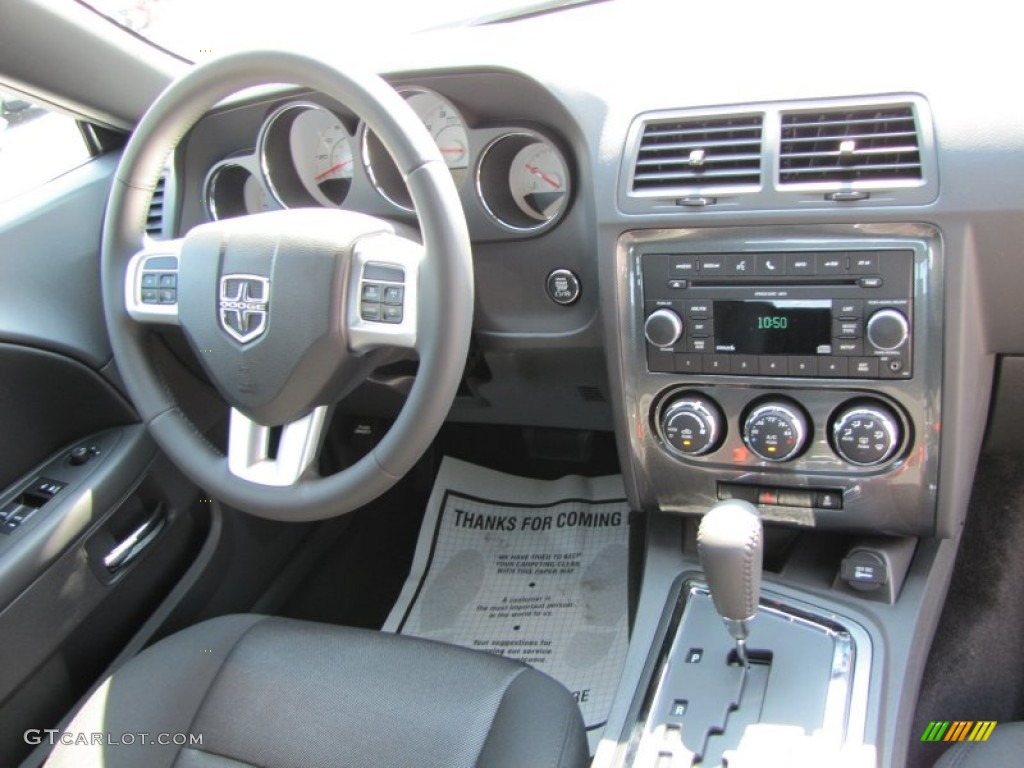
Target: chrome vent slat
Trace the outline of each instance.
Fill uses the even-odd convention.
[[[922,179],[919,129],[911,105],[894,104],[875,107],[843,107],[811,112],[782,112],[779,152],[779,183],[837,183],[861,181],[884,182],[904,182]]]
[[[717,164],[741,161],[760,161],[760,153],[749,154],[733,154],[718,156],[719,157],[712,156],[708,157],[704,160],[704,164]],[[672,165],[681,165],[685,166],[690,164],[688,160],[684,159],[676,159],[644,158],[637,161],[637,166]]]
[[[763,115],[720,115],[653,121],[644,125],[632,173],[632,191],[661,192],[673,195],[710,187],[717,189],[757,186],[761,184]]]
[[[726,177],[741,177],[750,175],[750,171],[742,169],[691,170],[690,169],[667,172],[636,173],[635,177],[636,181],[679,179],[694,179]]]
[[[641,149],[641,154],[676,150],[724,148],[749,146],[760,147],[761,140],[757,138],[745,140],[740,139],[731,141],[725,140],[699,141],[673,142],[660,143],[646,146]]]

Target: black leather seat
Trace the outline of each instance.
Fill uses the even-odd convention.
[[[584,766],[589,760],[580,712],[568,691],[556,681],[527,666],[498,657],[443,644],[376,632],[252,615],[236,615],[206,621],[164,639],[130,661],[103,684],[75,716],[46,765],[205,768],[324,766],[452,767],[463,766]],[[95,732],[111,744],[90,743]],[[197,737],[202,743],[179,743]]]
[[[935,768],[1016,768],[1024,763],[1024,722],[998,723],[987,742],[960,742],[945,752],[935,764]]]

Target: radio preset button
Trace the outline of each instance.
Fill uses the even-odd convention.
[[[788,372],[790,376],[805,377],[816,377],[818,374],[818,359],[814,357],[808,357],[799,356],[788,358]]]
[[[815,259],[813,254],[805,254],[796,253],[787,255],[787,271],[789,275],[796,276],[812,276],[816,273],[815,264]]]
[[[854,274],[879,274],[879,256],[877,252],[849,252],[850,266],[850,272]]]
[[[704,373],[723,374],[728,374],[731,372],[730,367],[730,355],[724,354],[713,354],[709,355],[704,355],[702,363]]]
[[[787,358],[782,356],[761,356],[758,358],[759,372],[760,375],[773,376],[784,376],[788,375],[788,371]]]
[[[757,276],[782,276],[786,274],[786,259],[785,254],[757,254]]]
[[[845,274],[847,271],[847,258],[845,253],[818,253],[815,262],[816,268],[817,275],[824,275]]]
[[[820,377],[831,378],[843,378],[848,376],[848,359],[844,357],[824,357],[819,359],[818,364],[818,372]]]
[[[730,355],[730,373],[736,375],[758,375],[758,357],[753,355]]]
[[[674,362],[675,372],[693,374],[700,373],[703,371],[702,360],[703,355],[697,354],[683,353],[679,353],[674,355]]]

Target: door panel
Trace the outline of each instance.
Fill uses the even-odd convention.
[[[21,734],[28,728],[52,728],[166,595],[198,549],[204,526],[194,513],[198,491],[161,457],[120,388],[105,331],[99,275],[99,253],[103,214],[117,156],[99,158],[0,207],[0,644],[9,662],[0,666],[0,764],[12,764],[30,751]]]

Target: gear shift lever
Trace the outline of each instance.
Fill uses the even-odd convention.
[[[761,521],[754,506],[744,500],[732,499],[715,504],[704,516],[700,522],[697,539],[699,555],[715,607],[735,640],[737,655],[744,666],[748,665],[746,642],[748,631],[747,623],[756,615],[759,601],[763,560],[763,538]]]

